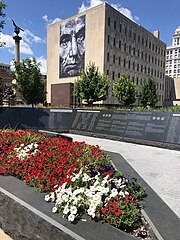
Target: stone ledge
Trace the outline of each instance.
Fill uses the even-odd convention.
[[[121,239],[126,240],[131,240],[135,239],[135,238],[124,232],[113,227],[108,224],[103,224],[100,222],[93,221],[87,216],[84,217],[88,220],[85,222],[80,221],[76,224],[69,223],[67,220],[62,217],[62,214],[55,214],[51,212],[51,208],[53,207],[53,203],[48,203],[44,201],[44,194],[42,193],[35,192],[33,188],[31,188],[21,181],[10,176],[0,176],[0,226],[15,240],[40,240],[55,240],[59,239],[68,240],[74,239],[81,240],[90,240],[99,239],[108,240],[110,239],[117,240]]]

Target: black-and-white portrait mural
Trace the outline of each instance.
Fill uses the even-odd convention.
[[[60,78],[77,76],[80,75],[81,70],[84,68],[85,54],[85,15],[78,17],[63,23],[60,26]]]

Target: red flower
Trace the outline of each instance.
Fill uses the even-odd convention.
[[[115,216],[119,217],[121,213],[122,213],[120,209],[117,209],[115,212]]]
[[[107,210],[108,209],[104,208],[101,210],[103,214],[105,214]]]

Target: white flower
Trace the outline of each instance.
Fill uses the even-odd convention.
[[[65,192],[69,195],[73,194],[72,193],[71,188],[68,188],[68,190],[67,188]]]
[[[71,181],[74,182],[76,181],[76,177],[72,177]]]
[[[89,181],[90,177],[85,173],[83,175],[82,181],[85,182]]]
[[[122,191],[120,191],[119,194],[119,196],[125,197],[125,193]]]
[[[58,207],[53,207],[52,210],[53,213],[56,213],[58,209],[56,208]]]
[[[64,213],[65,215],[69,213],[70,210],[68,205],[66,205],[63,211],[63,215]]]
[[[64,202],[68,202],[68,196],[64,194],[62,197],[62,199]]]
[[[94,218],[95,216],[95,210],[93,209],[88,209],[87,211],[88,215],[89,215]]]
[[[118,195],[118,193],[117,189],[113,188],[111,191],[110,197],[114,197]]]
[[[70,210],[71,214],[74,214],[74,216],[77,212],[77,208],[75,206],[71,206]]]
[[[47,201],[47,202],[51,200],[50,196],[49,195],[45,195],[45,199],[44,197],[45,201]]]
[[[98,193],[93,196],[93,201],[97,202],[96,201],[98,202],[101,201],[101,195]]]
[[[75,218],[75,215],[71,214],[68,216],[68,221],[69,221],[73,222]]]

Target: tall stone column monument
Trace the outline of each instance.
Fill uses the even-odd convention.
[[[14,28],[14,33],[17,35],[13,36],[13,38],[15,42],[15,61],[19,62],[20,60],[20,42],[22,38],[19,36],[20,31],[24,31],[23,29],[19,27],[15,24],[14,20],[12,20]]]
[[[12,20],[14,28],[14,33],[17,35],[13,36],[13,38],[15,42],[15,61],[18,62],[20,61],[20,42],[22,39],[23,38],[19,36],[20,31],[24,31],[23,29],[19,27],[15,24],[14,20]],[[19,93],[16,89],[15,91],[15,104],[22,104],[23,102]]]

